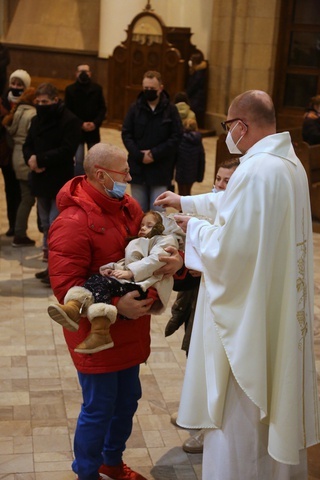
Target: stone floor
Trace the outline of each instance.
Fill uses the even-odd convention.
[[[0,304],[2,309],[0,334],[0,479],[13,480],[73,480],[75,477],[71,470],[73,434],[81,400],[76,374],[65,345],[60,326],[51,321],[46,312],[48,304],[55,300],[51,290],[33,276],[37,272],[47,266],[42,262],[41,235],[37,230],[35,212],[32,212],[29,227],[29,236],[36,240],[36,247],[13,248],[10,241],[4,234],[8,227],[6,218],[2,176],[0,174],[0,200],[2,208],[0,214]],[[177,411],[185,366],[185,354],[180,348],[183,332],[178,330],[172,337],[164,338],[164,329],[170,314],[169,306],[165,313],[152,319],[152,353],[147,364],[141,367],[143,394],[134,422],[134,430],[124,455],[124,461],[137,470],[149,480],[192,480],[201,479],[201,455],[187,455],[180,446],[189,435],[188,431],[176,428],[170,422],[170,415]],[[315,311],[316,315],[315,332],[315,344],[317,359],[317,368],[320,373],[320,234],[314,234],[315,254]],[[207,160],[207,167],[204,183],[194,185],[193,194],[211,190],[215,158],[215,137],[204,138]],[[310,480],[320,479],[319,465],[320,451],[314,448],[310,457]],[[115,130],[103,130],[103,141],[122,145],[119,132]],[[176,296],[172,293],[171,304]]]

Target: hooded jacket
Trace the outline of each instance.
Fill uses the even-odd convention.
[[[51,284],[54,292],[59,302],[63,302],[64,296],[71,287],[77,285],[82,286],[91,275],[98,273],[101,265],[117,261],[124,257],[125,249],[128,242],[127,237],[137,235],[143,213],[137,202],[131,197],[126,195],[120,200],[110,198],[102,194],[89,184],[83,175],[72,179],[61,189],[56,199],[60,214],[51,226],[49,234],[49,267]],[[78,332],[63,331],[72,358],[77,370],[83,373],[104,373],[126,369],[146,361],[150,353],[150,315],[133,320],[126,320],[118,317],[117,321],[112,325],[110,330],[114,343],[113,348],[92,355],[76,354],[73,349],[88,335],[91,325],[86,318],[81,319]]]
[[[151,109],[142,92],[139,95],[136,103],[132,104],[125,118],[122,129],[122,140],[129,154],[128,159],[133,184],[146,185],[150,186],[159,185],[170,185],[172,179],[177,149],[181,139],[182,133],[182,123],[176,106],[170,103],[168,94],[162,90],[159,102],[154,110]],[[142,150],[148,150],[150,149],[155,162],[148,164],[142,164],[143,156]]]
[[[179,146],[176,165],[175,179],[178,184],[191,184],[195,182],[201,182],[203,181],[205,166],[205,151],[203,146],[201,133],[197,131],[190,131],[186,130],[183,135],[182,140]]]

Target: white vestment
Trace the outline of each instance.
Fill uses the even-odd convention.
[[[253,408],[258,408],[260,422],[268,428],[266,451],[273,460],[290,465],[297,465],[300,461],[300,451],[320,441],[319,407],[313,346],[313,261],[312,228],[307,178],[304,169],[293,151],[290,135],[286,132],[269,136],[258,142],[240,159],[241,163],[232,176],[224,194],[217,199],[214,193],[182,198],[182,212],[216,218],[214,224],[195,218],[190,219],[187,230],[185,261],[189,268],[200,270],[202,275],[177,423],[187,428],[222,428],[226,421],[242,422],[231,414],[224,418],[224,411],[230,387],[229,378],[234,378]],[[228,476],[210,476],[222,480],[269,480],[268,474],[243,478],[233,475],[238,471],[237,463],[244,459],[235,459],[228,442],[219,453],[210,451],[211,458],[229,456],[234,463],[234,472]],[[220,432],[211,431],[205,438]],[[244,460],[256,461],[253,453],[252,458]]]

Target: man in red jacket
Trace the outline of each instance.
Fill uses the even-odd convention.
[[[73,350],[88,334],[91,325],[86,317],[81,321],[77,332],[64,331],[65,338],[78,374],[83,396],[83,403],[76,428],[74,444],[75,459],[72,466],[79,480],[99,480],[99,472],[115,480],[147,480],[122,462],[122,455],[132,430],[132,422],[141,394],[139,375],[139,365],[147,360],[150,353],[150,319],[149,310],[153,299],[137,300],[139,292],[130,292],[122,297],[112,299],[119,313],[118,319],[110,328],[115,347],[90,355],[78,354]],[[115,146],[99,143],[91,148],[84,161],[86,175],[73,178],[59,192],[56,202],[61,213],[51,226],[49,238],[49,268],[51,285],[60,304],[70,287],[83,284],[93,274],[98,273],[100,266],[123,258],[128,238],[137,235],[143,213],[138,203],[131,197],[125,194],[127,183],[131,179],[126,153]],[[182,260],[175,248],[169,247],[172,256],[162,258],[168,263],[160,271],[172,276],[182,265]]]

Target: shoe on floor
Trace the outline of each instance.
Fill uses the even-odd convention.
[[[179,427],[178,423],[177,425],[177,420],[178,412],[176,412],[172,414],[170,418],[171,425],[172,423],[174,426]]]
[[[45,284],[50,286],[51,284],[50,285],[50,280],[49,276],[46,277],[41,279],[41,282]]]
[[[35,241],[26,236],[22,237],[14,236],[14,238],[12,244],[13,247],[20,247],[29,246],[33,246],[35,245]]]
[[[103,464],[99,469],[99,473],[105,475],[111,479],[114,480],[147,480],[147,479],[138,473],[132,470],[132,469],[122,462],[120,465],[114,466],[108,466]]]
[[[184,427],[183,427],[177,423],[178,412],[176,412],[171,415],[170,420],[171,424],[179,428],[184,429],[186,428]]]
[[[171,336],[174,332],[178,330],[183,323],[183,322],[181,323],[180,319],[178,319],[174,317],[172,317],[168,322],[165,328],[165,337]]]
[[[48,277],[48,269],[45,269],[45,270],[35,273],[35,277],[38,279],[43,279],[47,277]]]
[[[196,454],[203,453],[204,433],[205,432],[202,428],[198,433],[194,435],[189,437],[183,444],[182,449],[187,453]]]
[[[9,228],[5,234],[8,238],[9,237],[14,236],[14,228]]]

